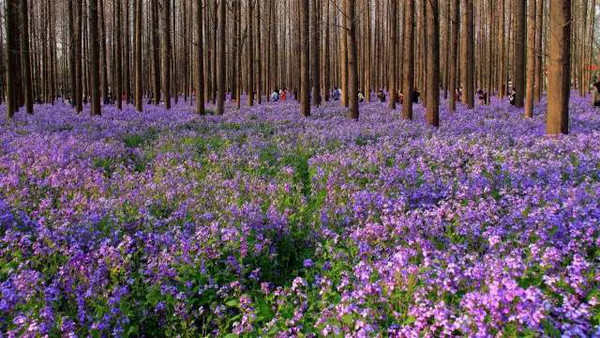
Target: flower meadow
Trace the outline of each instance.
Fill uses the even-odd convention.
[[[105,106],[102,118],[75,114],[68,105],[37,106],[33,117],[20,113],[11,121],[0,118],[0,337],[216,336],[221,337],[450,337],[600,337],[600,112],[589,107],[588,99],[572,97],[570,136],[545,137],[545,102],[538,105],[534,119],[524,120],[522,111],[497,101],[470,111],[460,107],[454,115],[442,108],[440,129],[426,127],[423,107],[415,105],[416,121],[406,122],[380,102],[362,105],[359,123],[345,118],[343,109],[332,103],[314,109],[311,118],[301,118],[295,102],[268,104],[236,111],[229,105],[226,116],[197,116],[189,103],[181,102],[170,111],[149,105],[141,115],[130,106],[121,111]]]

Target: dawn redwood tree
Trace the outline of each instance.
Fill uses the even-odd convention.
[[[347,0],[342,0],[342,5],[341,20],[342,30],[340,44],[340,56],[341,86],[342,93],[341,98],[341,102],[344,107],[348,106],[348,59],[347,52],[348,54],[347,45],[348,47],[347,39],[347,35],[344,31],[348,29],[348,20],[347,15],[348,11],[347,7],[348,5]]]
[[[396,77],[397,67],[397,48],[395,48],[398,42],[398,2],[395,0],[390,1],[390,29],[389,40],[391,48],[390,47],[389,68],[390,75],[389,78],[389,99],[390,97],[389,106],[390,109],[396,109],[396,100],[397,92],[396,83],[397,75]]]
[[[405,17],[403,63],[404,63],[403,70],[404,68],[403,81],[403,97],[404,95],[402,114],[403,118],[407,120],[412,120],[413,116],[413,103],[412,96],[414,88],[414,24],[415,0],[406,0],[405,5]]]
[[[33,90],[31,74],[31,57],[30,52],[29,29],[29,24],[28,19],[30,14],[27,0],[20,0],[20,35],[21,53],[22,85],[24,100],[27,113],[33,114]]]
[[[456,96],[455,94],[458,88],[458,47],[459,31],[460,27],[459,22],[460,0],[450,0],[451,23],[450,54],[448,58],[449,64],[449,85],[450,93],[449,108],[453,113],[456,109]]]
[[[196,110],[198,114],[203,115],[205,114],[205,110],[204,79],[204,62],[203,31],[203,15],[202,0],[196,0],[196,41],[197,45],[196,60]]]
[[[358,63],[356,30],[356,7],[355,0],[344,0],[346,2],[348,21],[347,39],[348,43],[348,85],[349,109],[348,113],[350,118],[358,121],[359,115],[358,90]]]
[[[535,75],[536,49],[536,0],[529,1],[528,16],[527,41],[527,75],[525,101],[525,118],[533,118],[534,97]]]
[[[155,106],[160,104],[161,96],[161,77],[160,46],[160,37],[159,32],[160,28],[159,11],[158,0],[151,0],[152,14],[152,64],[153,68],[152,77],[152,85],[154,102]]]
[[[164,105],[167,110],[171,109],[171,63],[172,59],[171,34],[171,0],[164,0],[162,5],[163,11],[163,30],[161,50],[162,52],[162,89],[164,97]]]
[[[526,76],[526,59],[525,54],[526,32],[526,0],[512,0],[514,4],[514,21],[513,32],[514,36],[513,41],[514,47],[514,59],[513,64],[514,68],[513,73],[513,86],[516,90],[516,96],[515,105],[521,109],[524,105],[524,100]]]
[[[461,54],[461,58],[462,62],[461,67],[461,72],[463,91],[463,101],[467,106],[470,109],[474,108],[474,70],[475,63],[474,56],[474,25],[473,4],[473,0],[462,0],[462,21]]]
[[[117,109],[122,110],[123,81],[122,60],[122,46],[121,5],[121,0],[113,0],[113,9],[116,21],[115,25],[116,41],[114,42],[115,46],[115,64],[116,72],[113,76],[114,78],[116,91],[115,93],[116,105]]]
[[[143,74],[142,54],[143,10],[143,0],[134,0],[134,7],[135,11],[134,16],[134,28],[135,32],[134,35],[135,53],[134,57],[135,61],[135,107],[138,112],[143,112],[143,85],[142,80]]]
[[[498,0],[498,18],[499,22],[498,31],[498,63],[497,78],[498,94],[500,99],[504,99],[506,96],[507,87],[506,76],[506,59],[505,36],[505,0]]]
[[[218,35],[217,40],[218,44],[217,57],[217,84],[218,88],[217,107],[217,115],[224,115],[224,108],[226,93],[226,73],[226,43],[225,39],[226,35],[225,28],[226,30],[226,12],[227,0],[220,0],[218,11]]]
[[[300,0],[301,8],[300,7],[301,17],[301,33],[300,31],[302,47],[300,52],[301,56],[301,68],[300,72],[301,77],[300,81],[301,85],[300,96],[301,96],[300,105],[301,105],[300,109],[303,116],[306,117],[310,116],[310,112],[309,93],[310,89],[309,70],[310,65],[309,54],[309,28],[310,24],[309,19],[309,0]]]
[[[100,48],[98,28],[98,0],[88,0],[89,4],[89,12],[88,16],[89,22],[90,46],[90,65],[91,99],[91,115],[96,116],[101,115],[100,72]]]
[[[548,102],[547,125],[547,134],[552,135],[563,134],[567,134],[569,130],[568,120],[569,116],[570,82],[571,48],[571,0],[551,0],[549,8],[548,60]]]
[[[542,36],[544,17],[543,18],[544,8],[544,4],[543,0],[537,0],[536,7],[536,11],[537,11],[535,20],[536,22],[535,49],[536,51],[535,72],[534,83],[534,102],[539,103],[541,98],[542,90],[542,80],[543,76],[542,65],[542,54],[543,56],[542,46],[543,46],[542,42],[543,34]]]
[[[439,82],[440,65],[439,58],[439,40],[440,36],[439,21],[439,7],[438,0],[428,0],[427,3],[427,47],[428,51],[427,56],[427,81],[426,85],[427,89],[427,103],[426,112],[427,122],[434,127],[439,127]]]
[[[14,114],[18,109],[17,89],[17,68],[15,65],[19,62],[18,41],[18,7],[19,5],[18,0],[7,0],[6,6],[5,19],[7,39],[7,110],[7,114],[8,118],[13,118]]]
[[[82,9],[83,5],[81,1],[73,0],[75,4],[75,25],[74,29],[75,35],[75,44],[74,48],[75,52],[75,90],[74,97],[76,112],[80,114],[83,110],[83,72],[82,61],[83,57],[82,52],[83,47],[82,30],[82,21],[83,13]]]
[[[253,37],[253,18],[254,20],[253,11],[253,7],[254,5],[252,0],[247,0],[247,40],[247,70],[248,74],[247,81],[247,100],[248,106],[254,106],[254,55],[253,50],[254,46]],[[237,70],[241,72],[241,69]]]
[[[319,1],[317,0],[312,0],[312,43],[310,47],[312,70],[312,105],[316,106],[320,106],[321,102],[321,96],[320,58],[320,16],[318,7]]]

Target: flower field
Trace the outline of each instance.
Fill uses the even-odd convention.
[[[416,121],[405,122],[379,102],[362,106],[360,123],[345,119],[343,109],[332,103],[313,110],[312,118],[300,118],[297,104],[288,102],[229,111],[224,117],[194,115],[192,107],[181,102],[171,112],[150,105],[142,115],[129,107],[121,112],[105,106],[102,118],[77,115],[68,106],[38,106],[34,116],[18,114],[13,122],[0,118],[0,337],[206,336],[293,337],[328,336],[345,337],[489,337],[581,337],[600,336],[600,111],[589,108],[589,100],[573,97],[571,104],[571,136],[545,137],[545,104],[538,105],[534,120],[523,120],[523,112],[501,102],[451,114],[442,107],[440,130],[434,130],[424,124],[422,106],[415,106]]]

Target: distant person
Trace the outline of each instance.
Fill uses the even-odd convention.
[[[361,103],[365,101],[365,97],[362,90],[359,90],[358,97],[359,102]]]
[[[274,91],[271,96],[271,102],[274,102],[272,103],[279,101],[280,97],[279,98],[279,94],[277,90],[274,90]]]
[[[400,90],[397,95],[397,103],[402,105],[404,100],[404,96],[402,92]]]
[[[335,101],[339,101],[341,95],[340,92],[337,87],[334,87],[333,94],[332,92],[332,97],[334,100]]]
[[[281,92],[281,99],[284,103],[286,101],[286,97],[287,91],[288,90],[284,89]]]
[[[514,106],[515,104],[516,106],[516,94],[517,96],[516,88],[513,87],[509,95],[510,104]]]
[[[385,103],[386,101],[386,96],[382,89],[380,89],[377,95],[378,98],[381,103]]]
[[[414,88],[412,95],[412,99],[413,103],[419,103],[420,93],[417,89],[418,88]]]
[[[595,84],[594,82],[592,93],[592,105],[595,107],[600,107],[600,82],[596,82]]]
[[[485,105],[486,103],[486,93],[481,89],[479,89],[477,93],[478,101],[478,105]]]

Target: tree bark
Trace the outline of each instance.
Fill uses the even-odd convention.
[[[26,110],[28,114],[33,114],[33,90],[31,74],[31,63],[29,35],[29,25],[28,21],[29,13],[28,0],[20,0],[20,24],[21,28],[20,33],[21,55],[22,83],[23,93]]]
[[[18,0],[7,0],[5,19],[7,39],[7,114],[8,118],[13,118],[18,109],[17,89],[17,69],[15,66],[19,61],[19,54],[17,42],[19,40],[18,31]]]
[[[247,72],[248,70],[247,87],[248,87],[247,100],[248,106],[254,106],[254,55],[253,50],[254,46],[253,35],[253,7],[254,5],[252,0],[248,0],[247,15],[247,23],[248,27],[247,32],[248,36],[247,47]]]
[[[474,56],[474,33],[473,0],[463,0],[462,25],[462,38],[461,53],[462,67],[461,71],[463,91],[463,101],[469,109],[474,109],[474,67],[475,63]]]
[[[349,100],[349,117],[357,121],[359,117],[358,88],[358,72],[356,30],[356,7],[355,0],[343,0],[347,2],[346,6],[349,24],[347,33],[348,35],[347,39],[348,43],[348,84],[349,90],[348,94]]]
[[[317,0],[312,0],[312,46],[310,47],[312,70],[312,104],[315,106],[320,106],[321,102],[320,79],[320,48],[319,44],[320,38],[320,20]]]
[[[450,55],[449,60],[450,64],[449,73],[449,81],[450,95],[449,108],[452,112],[456,111],[456,95],[458,80],[458,47],[459,31],[460,27],[459,23],[460,7],[460,0],[451,0],[451,22]]]
[[[528,15],[528,23],[527,50],[527,77],[526,86],[525,109],[525,118],[533,118],[534,95],[535,75],[536,49],[536,0],[532,0],[529,2]]]
[[[397,93],[396,82],[397,74],[396,76],[397,68],[397,51],[396,47],[398,42],[398,27],[397,23],[398,19],[398,4],[396,0],[392,0],[390,4],[390,45],[389,70],[389,109],[396,109],[396,99]]]
[[[205,114],[205,106],[204,83],[204,62],[203,55],[204,51],[203,40],[203,17],[202,0],[196,0],[196,27],[197,43],[196,66],[196,110],[198,114],[203,115]]]
[[[226,94],[225,82],[226,80],[226,66],[225,62],[226,54],[226,43],[225,39],[226,33],[225,34],[226,24],[226,0],[220,0],[219,6],[218,23],[218,33],[217,70],[218,95],[217,102],[217,115],[224,115],[224,106]]]
[[[515,1],[514,12],[514,25],[513,30],[514,36],[513,40],[514,46],[514,58],[513,85],[516,91],[516,96],[515,105],[520,108],[523,108],[524,104],[525,85],[526,79],[526,60],[525,53],[526,31],[526,0],[512,0]]]
[[[163,39],[161,48],[162,52],[162,81],[164,100],[164,106],[167,110],[171,109],[171,64],[172,60],[171,31],[171,7],[170,0],[163,0]]]
[[[414,0],[406,0],[405,5],[405,18],[404,41],[404,55],[403,59],[404,63],[403,86],[403,110],[402,117],[407,120],[412,120],[413,116],[413,102],[412,97],[414,86],[414,19],[415,5]]]
[[[143,16],[142,18],[143,12],[142,8],[143,4],[142,0],[134,0],[135,12],[135,57],[135,105],[138,112],[143,112],[143,101],[142,103],[143,96],[142,71],[143,73],[142,54],[142,46]]]
[[[98,27],[98,0],[89,0],[89,23],[90,45],[90,67],[91,97],[91,116],[97,116],[101,115],[100,72],[100,49]]]
[[[438,0],[428,0],[427,3],[427,47],[428,51],[427,56],[427,110],[427,122],[434,127],[439,127],[439,75],[440,71],[439,66],[439,40],[440,36],[439,31],[439,5]]]
[[[116,63],[116,72],[115,76],[116,80],[116,91],[115,96],[117,109],[122,110],[123,83],[123,67],[122,60],[123,62],[122,54],[123,56],[122,45],[122,30],[121,19],[122,15],[121,8],[121,0],[113,0],[113,7],[115,15],[116,21],[116,42],[115,40],[116,53],[115,57]]]
[[[552,135],[562,134],[567,134],[569,130],[568,117],[569,119],[570,77],[571,27],[571,0],[554,0],[550,2],[550,14],[548,42],[548,105],[547,128],[547,134]]]
[[[301,39],[302,43],[301,56],[301,92],[300,90],[301,98],[301,112],[304,117],[310,116],[310,112],[309,93],[310,89],[309,72],[310,63],[309,56],[309,44],[310,40],[309,35],[309,0],[300,0],[301,6],[300,10],[301,12]]]

